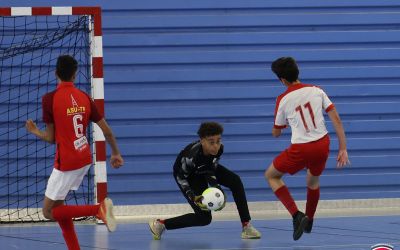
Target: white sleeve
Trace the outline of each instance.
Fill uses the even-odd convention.
[[[320,92],[322,99],[322,103],[323,109],[327,112],[333,107],[333,103],[332,102],[327,95],[322,89],[318,89],[320,90]]]
[[[279,105],[276,108],[275,116],[274,127],[277,128],[285,128],[287,125],[287,119],[285,114],[284,109],[282,106],[282,102],[281,104],[280,102],[275,105]]]

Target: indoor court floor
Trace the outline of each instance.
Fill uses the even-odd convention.
[[[215,250],[264,249],[316,250],[323,249],[332,250],[336,249],[357,250],[369,250],[374,245],[382,243],[393,245],[394,249],[400,249],[400,216],[367,216],[363,217],[344,217],[318,218],[314,223],[313,232],[309,234],[304,234],[300,240],[292,241],[292,221],[288,219],[270,220],[254,220],[253,225],[262,232],[262,238],[258,240],[244,240],[240,238],[241,229],[238,221],[214,221],[208,226],[167,231],[163,234],[163,238],[159,241],[153,240],[148,228],[148,224],[140,223],[131,224],[127,222],[119,224],[116,232],[108,233],[104,225],[83,224],[77,223],[76,228],[82,249],[103,249],[172,250]],[[54,250],[66,249],[60,230],[55,223],[47,223],[43,224],[29,224],[25,225],[19,224],[12,225],[4,224],[0,225],[0,249],[25,249],[29,250],[40,249],[50,249]]]

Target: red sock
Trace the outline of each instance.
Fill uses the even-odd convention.
[[[95,216],[97,213],[99,209],[99,205],[95,205],[75,206],[62,205],[52,209],[52,214],[54,219],[57,221],[65,219],[77,218],[87,216]]]
[[[158,220],[161,224],[165,224],[165,220],[159,219]]]
[[[242,227],[245,227],[251,222],[247,221],[246,222],[242,222]]]
[[[76,233],[74,227],[72,219],[64,219],[57,222],[62,230],[62,233],[65,241],[67,245],[69,250],[80,250],[80,248]]]
[[[309,218],[311,221],[314,217],[314,215],[316,211],[320,195],[320,190],[319,188],[315,189],[312,189],[308,188],[307,191],[307,197],[306,210],[306,214]]]
[[[287,187],[284,185],[275,191],[275,194],[277,197],[282,203],[286,208],[292,216],[297,212],[299,211],[296,204],[289,191]]]

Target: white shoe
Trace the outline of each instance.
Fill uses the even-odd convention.
[[[108,231],[113,232],[116,230],[117,224],[116,220],[113,213],[113,203],[111,199],[110,198],[106,198],[100,203],[100,207],[96,217],[104,222],[107,227]]]
[[[156,219],[149,222],[149,224],[150,230],[153,236],[153,239],[156,240],[160,240],[161,238],[161,236],[165,229],[165,225],[161,223],[158,219]]]
[[[257,239],[261,238],[261,233],[256,229],[249,223],[247,225],[243,227],[241,237],[243,239]]]

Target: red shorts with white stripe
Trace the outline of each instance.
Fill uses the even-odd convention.
[[[325,168],[326,162],[328,158],[329,152],[329,148],[330,142],[329,135],[327,134],[319,140],[307,143],[299,144],[293,144],[274,159],[273,162],[274,165],[277,170],[284,173],[288,173],[292,175],[305,168],[309,169],[312,175],[317,176],[321,175],[321,174]]]

